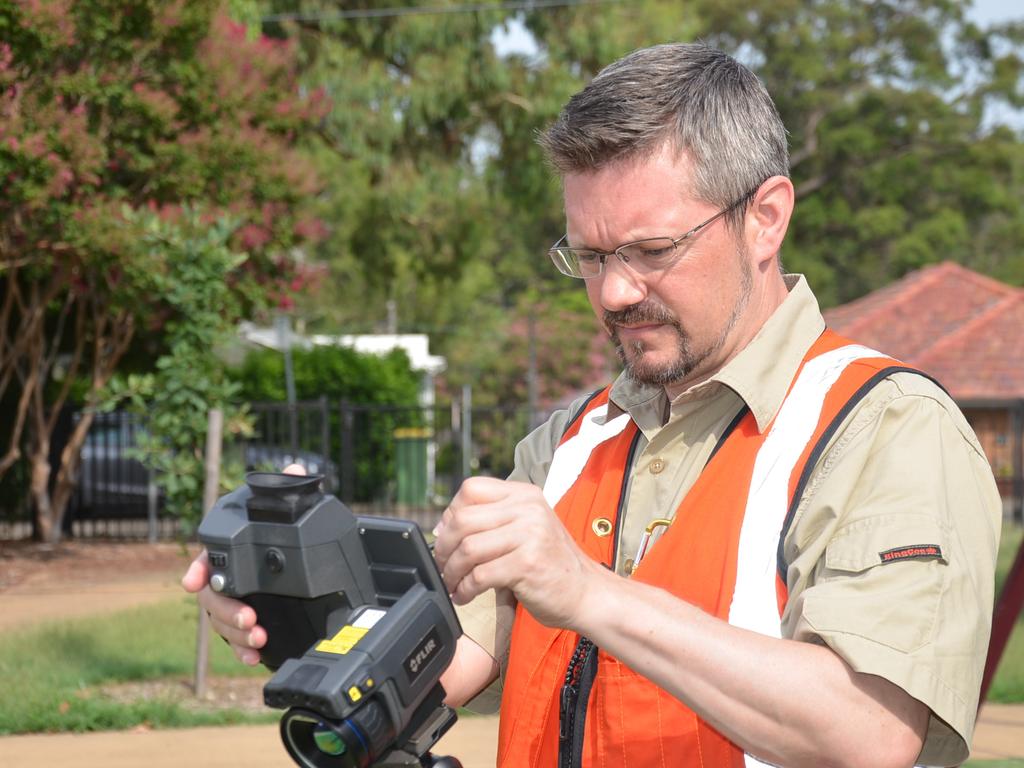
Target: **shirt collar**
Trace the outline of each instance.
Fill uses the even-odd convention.
[[[806,352],[826,327],[817,302],[803,275],[784,275],[789,295],[769,318],[749,344],[713,376],[681,393],[673,403],[679,403],[710,396],[724,385],[734,391],[746,404],[755,418],[759,431],[764,431],[779,410]],[[662,387],[639,384],[623,373],[612,386],[607,419],[628,411],[644,432],[651,426],[645,422],[659,420],[662,424],[666,419],[667,397]]]

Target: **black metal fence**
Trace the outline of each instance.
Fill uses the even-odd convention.
[[[532,424],[527,407],[471,407],[467,399],[426,407],[393,407],[360,405],[323,399],[291,405],[280,403],[252,404],[256,433],[244,447],[247,467],[258,468],[260,459],[271,469],[295,462],[325,477],[323,485],[359,513],[396,513],[411,517],[441,510],[466,476],[483,474],[503,477],[512,470],[515,445]]]
[[[431,527],[465,476],[482,474],[503,477],[512,470],[514,447],[531,426],[531,415],[526,407],[472,407],[469,396],[430,407],[390,407],[361,405],[324,399],[293,404],[264,402],[250,404],[255,429],[250,438],[224,446],[224,461],[241,462],[246,470],[278,470],[294,462],[303,465],[309,473],[323,474],[325,490],[338,496],[358,514],[396,514]],[[144,423],[131,413],[116,412],[96,415],[83,449],[77,488],[66,515],[65,534],[79,537],[168,538],[178,532],[176,521],[165,516],[160,488],[133,450]],[[29,535],[32,528],[21,519],[22,535]],[[8,528],[13,517],[7,512]]]

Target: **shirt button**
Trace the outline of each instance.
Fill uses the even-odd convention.
[[[657,459],[652,460],[649,466],[649,471],[653,474],[658,474],[664,470],[665,466],[664,460],[660,458],[655,458]]]

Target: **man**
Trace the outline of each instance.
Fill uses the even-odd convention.
[[[549,253],[560,272],[583,279],[593,308],[618,350],[626,371],[611,387],[553,417],[517,447],[515,472],[508,481],[476,477],[465,482],[438,524],[435,556],[467,630],[443,682],[452,704],[464,703],[496,680],[503,688],[498,762],[507,766],[650,765],[957,765],[968,753],[988,637],[1001,505],[987,463],[961,414],[940,387],[918,372],[826,331],[814,298],[802,277],[782,275],[779,254],[794,204],[783,125],[757,77],[726,55],[699,45],[670,45],[638,51],[604,70],[570,102],[541,142],[563,180],[567,233]],[[242,659],[254,664],[265,636],[251,610],[204,590],[199,599]],[[201,559],[183,579],[190,592],[206,583]]]

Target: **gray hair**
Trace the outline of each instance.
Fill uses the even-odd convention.
[[[772,175],[789,176],[786,132],[773,102],[759,78],[729,55],[702,44],[668,44],[637,50],[605,68],[566,104],[558,119],[538,140],[550,164],[561,174],[597,170],[616,161],[643,158],[657,152],[668,140],[677,152],[686,152],[694,164],[694,175],[688,191],[698,199],[724,208],[742,199]],[[729,217],[735,223],[743,214]]]

